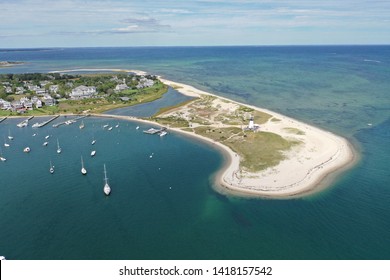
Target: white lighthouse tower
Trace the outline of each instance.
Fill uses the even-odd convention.
[[[254,130],[254,121],[253,116],[251,116],[248,127],[249,130]]]

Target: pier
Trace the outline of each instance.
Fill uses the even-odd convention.
[[[36,128],[35,127],[39,128],[44,126],[51,122],[52,121],[58,118],[60,115],[56,115],[58,116],[55,116],[52,118],[46,121],[41,123],[37,123],[32,126],[32,127]]]
[[[1,119],[0,118],[0,123],[7,119],[9,117],[5,117]]]
[[[157,134],[162,132],[166,130],[166,127],[163,127],[159,129],[151,128],[147,130],[142,131],[147,134]]]
[[[76,122],[78,120],[85,118],[89,116],[89,115],[90,114],[86,115],[79,116],[73,119],[64,121],[59,123],[53,124],[53,127],[57,128],[58,127],[65,124],[69,125]]]
[[[30,117],[25,120],[24,120],[16,125],[21,128],[26,126],[28,125],[28,121],[32,119],[33,117],[34,119],[34,116],[30,116]]]

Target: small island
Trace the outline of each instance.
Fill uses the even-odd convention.
[[[0,115],[25,115],[76,114],[87,113],[93,116],[114,118],[148,123],[154,126],[160,126],[204,141],[221,150],[225,156],[225,163],[216,177],[215,187],[220,192],[242,196],[276,198],[290,198],[312,194],[331,184],[329,178],[351,166],[357,160],[351,144],[342,137],[269,110],[233,101],[198,89],[137,70],[109,69],[79,69],[58,71],[46,74],[16,74],[0,75],[0,81],[3,86],[0,95]],[[166,93],[169,86],[192,99],[171,107],[163,108],[150,118],[139,118],[105,114],[105,110],[154,101]],[[93,73],[80,75],[70,72],[97,71],[117,72],[109,74]]]
[[[12,67],[12,66],[24,64],[24,62],[14,61],[0,61],[0,67]]]

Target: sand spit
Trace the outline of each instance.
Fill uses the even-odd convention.
[[[284,159],[277,165],[255,173],[246,172],[240,168],[240,157],[228,147],[211,139],[177,128],[168,128],[172,131],[176,131],[206,141],[224,152],[226,156],[226,163],[217,176],[217,190],[244,196],[276,198],[290,198],[310,194],[330,185],[329,178],[342,171],[352,166],[356,158],[352,145],[344,138],[329,132],[269,110],[241,103],[206,92],[185,84],[175,82],[159,77],[161,81],[187,96],[196,97],[207,95],[219,98],[215,102],[224,101],[225,110],[229,106],[235,107],[241,105],[273,116],[265,124],[261,124],[260,130],[277,134],[285,138],[300,141],[300,145],[287,152]],[[91,114],[91,116],[114,118],[133,121],[139,121],[156,126],[162,126],[157,123],[132,117],[102,114]],[[70,70],[54,71],[58,72],[93,71],[108,71],[129,72],[144,75],[148,73],[136,70],[114,69],[74,69]]]

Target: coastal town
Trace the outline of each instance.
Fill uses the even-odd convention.
[[[109,103],[119,105],[132,101],[136,101],[140,94],[146,95],[154,89],[160,92],[164,89],[161,83],[156,76],[150,75],[138,75],[131,73],[121,73],[114,75],[105,74],[77,75],[60,74],[58,73],[46,74],[35,73],[31,74],[4,74],[0,75],[0,111],[7,111],[11,114],[20,114],[47,109],[55,106],[55,110],[50,110],[50,112],[61,112],[61,109],[69,108],[71,104],[83,105],[91,103],[97,104],[96,100],[104,100],[103,105]]]

